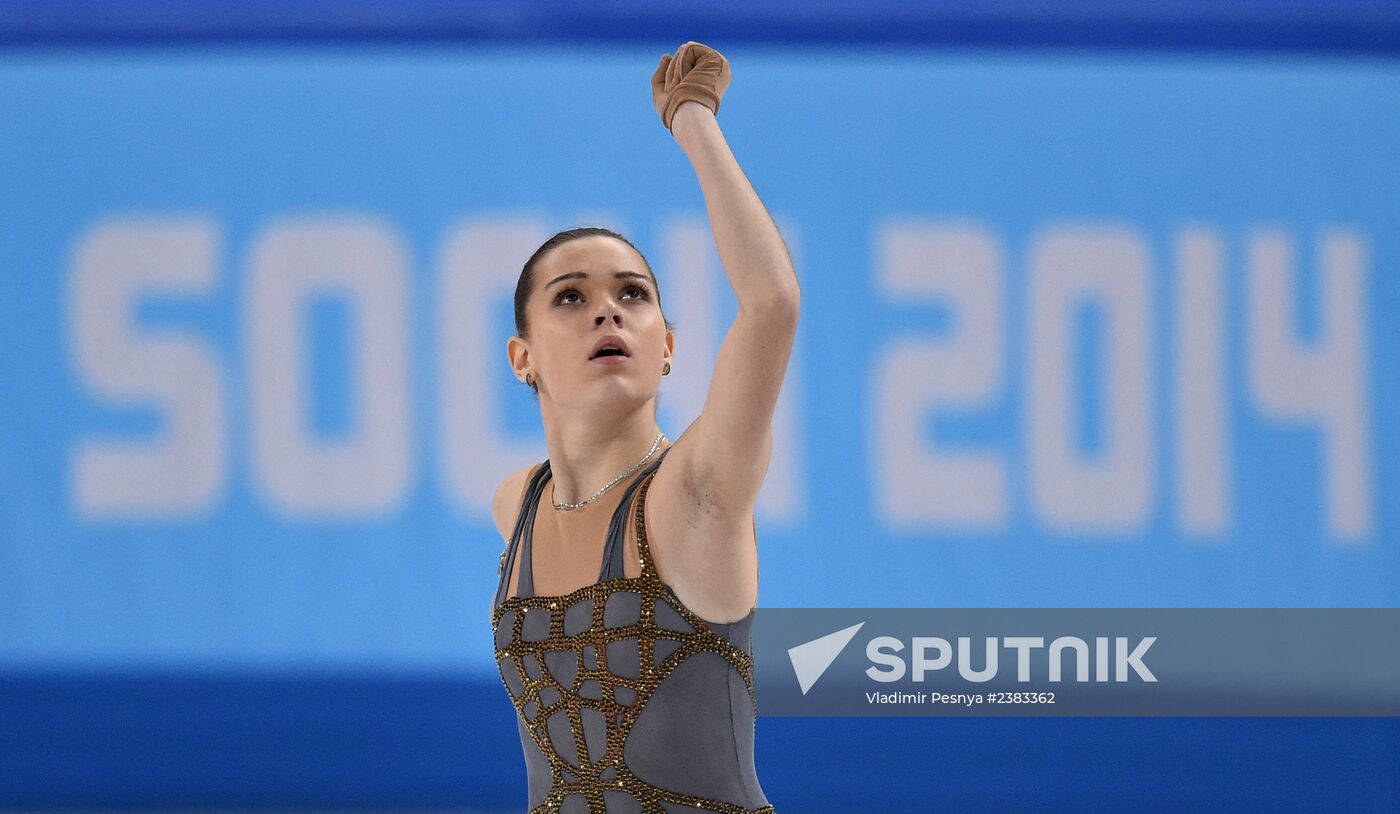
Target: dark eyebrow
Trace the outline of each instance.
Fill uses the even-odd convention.
[[[586,272],[574,271],[559,276],[550,281],[545,287],[546,289],[562,281],[570,279],[587,279],[588,275]],[[650,282],[650,278],[646,275],[632,271],[620,271],[615,273],[614,277],[619,279],[630,278],[636,278],[646,282]]]

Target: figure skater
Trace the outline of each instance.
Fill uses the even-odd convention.
[[[657,282],[646,259],[624,236],[600,227],[572,229],[552,236],[525,263],[515,294],[516,335],[506,343],[510,366],[538,399],[549,458],[508,476],[496,491],[492,515],[506,544],[493,610],[496,661],[513,704],[526,763],[530,812],[709,812],[759,814],[774,812],[758,782],[754,763],[755,705],[750,634],[759,587],[754,506],[771,458],[772,420],[794,340],[799,308],[799,285],[780,233],[728,147],[715,116],[731,77],[727,59],[702,43],[688,42],[662,59],[651,80],[654,106],[697,173],[718,253],[740,307],[715,362],[702,412],[673,444],[657,426],[656,409],[661,378],[670,373],[675,334],[663,312]]]

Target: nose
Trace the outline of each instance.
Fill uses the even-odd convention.
[[[601,306],[600,312],[595,315],[595,326],[601,325],[611,319],[615,325],[621,326],[621,314],[619,309],[613,301],[609,300]]]

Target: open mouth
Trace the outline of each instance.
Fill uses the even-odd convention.
[[[594,363],[606,365],[616,365],[623,364],[631,359],[625,354],[615,352],[603,352],[593,357],[590,361]]]
[[[617,335],[608,335],[600,338],[595,345],[589,359],[593,361],[599,361],[607,363],[618,363],[630,357],[629,349],[621,337]]]

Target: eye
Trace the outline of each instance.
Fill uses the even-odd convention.
[[[624,294],[634,292],[639,295],[634,299],[646,300],[650,300],[650,293],[645,287],[633,284],[626,286],[623,290]],[[554,297],[554,305],[567,304],[571,304],[573,302],[565,303],[564,298],[571,295],[575,297],[581,297],[580,292],[574,288],[567,288],[562,290]]]

